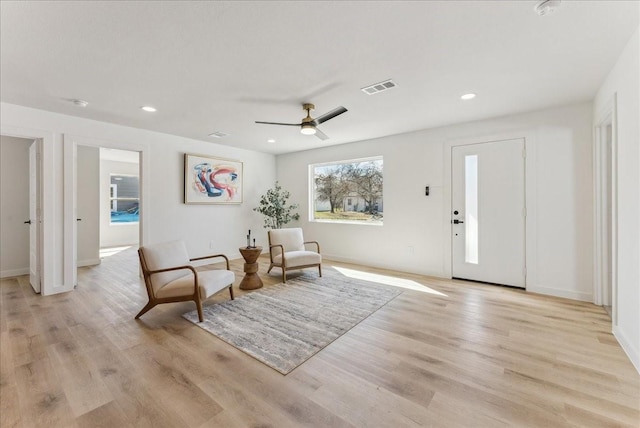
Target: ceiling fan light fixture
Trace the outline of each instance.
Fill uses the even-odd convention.
[[[301,133],[305,135],[313,135],[316,133],[316,129],[314,125],[309,123],[305,123],[301,125]]]
[[[310,103],[304,103],[303,108],[307,113],[306,117],[302,119],[301,123],[287,123],[277,122],[255,121],[258,124],[290,126],[300,127],[300,130],[303,135],[313,135],[322,140],[326,140],[330,138],[316,127],[348,111],[345,107],[341,106],[315,118],[311,117],[310,112],[315,109],[314,105]]]

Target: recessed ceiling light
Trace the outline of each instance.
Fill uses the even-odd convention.
[[[274,143],[277,141],[274,139],[269,139],[268,138],[267,143]]]
[[[75,105],[81,107],[86,107],[90,104],[87,101],[78,99],[71,99],[73,100],[69,100]]]
[[[462,95],[460,98],[463,100],[470,100],[476,97],[476,94],[474,93],[469,93]]]
[[[157,109],[151,106],[142,106],[141,109],[147,112],[156,112],[157,110]]]

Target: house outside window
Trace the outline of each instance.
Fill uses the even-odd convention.
[[[139,177],[135,176],[122,175],[118,174],[110,174],[110,224],[135,223],[139,222]]]
[[[379,156],[369,158],[310,165],[310,221],[372,224],[379,225],[383,224],[383,158]]]

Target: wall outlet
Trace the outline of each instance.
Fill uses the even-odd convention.
[[[209,244],[209,249],[213,250],[214,249],[215,241],[210,241]]]
[[[414,255],[414,246],[408,246],[407,249],[407,254],[410,255]]]

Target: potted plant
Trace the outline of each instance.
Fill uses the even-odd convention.
[[[288,200],[290,193],[282,188],[276,180],[275,186],[271,189],[261,196],[259,206],[252,210],[261,213],[264,217],[264,228],[273,229],[279,229],[284,225],[294,220],[298,220],[300,216],[295,210],[300,206],[297,204],[288,205]]]

